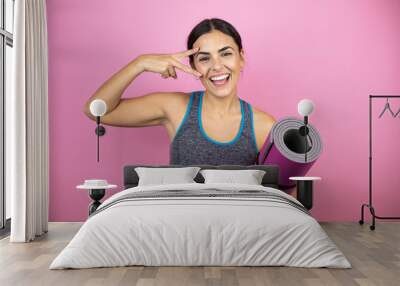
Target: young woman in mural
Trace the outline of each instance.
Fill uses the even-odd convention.
[[[141,55],[129,63],[105,82],[85,104],[84,112],[91,119],[96,120],[90,113],[89,106],[93,99],[103,99],[107,105],[107,113],[101,117],[101,122],[106,125],[130,127],[139,127],[159,125],[165,126],[171,141],[170,150],[170,164],[211,164],[215,165],[226,164],[234,164],[249,165],[254,164],[258,152],[261,148],[275,120],[271,115],[252,106],[237,95],[237,84],[242,70],[245,64],[244,54],[240,35],[232,25],[224,20],[214,18],[204,20],[194,27],[188,38],[186,51],[170,54],[147,54]],[[191,74],[201,81],[206,90],[188,93],[184,92],[156,92],[128,99],[121,99],[123,92],[136,77],[144,72],[160,73],[163,78],[171,77],[177,80],[177,70]],[[185,65],[180,61],[189,56],[190,67]]]

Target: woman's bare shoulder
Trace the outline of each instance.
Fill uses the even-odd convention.
[[[269,113],[257,108],[252,106],[253,116],[253,123],[256,140],[257,145],[259,150],[260,150],[268,136],[269,133],[273,125],[276,121],[276,119],[270,114]]]
[[[166,101],[165,99],[164,103],[165,109],[166,109],[168,113],[173,113],[177,110],[181,110],[182,108],[183,107],[187,105],[190,99],[191,92],[183,92],[177,91],[179,92],[164,92]]]
[[[260,109],[256,107],[252,106],[253,115],[254,117],[254,121],[256,121],[263,124],[272,125],[276,122],[276,120],[271,114]]]

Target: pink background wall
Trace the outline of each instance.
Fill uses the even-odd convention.
[[[101,161],[96,163],[96,149],[95,124],[82,113],[83,104],[105,80],[129,61],[142,53],[167,53],[185,50],[186,38],[195,24],[207,17],[220,17],[232,23],[241,34],[247,62],[239,87],[239,97],[277,117],[297,116],[297,102],[303,98],[313,99],[317,107],[309,120],[318,128],[324,142],[324,152],[308,174],[323,177],[315,186],[313,215],[320,221],[358,221],[360,204],[368,199],[368,94],[400,94],[400,0],[358,0],[314,1],[310,0],[256,1],[237,2],[224,0],[216,1],[170,1],[48,0],[49,79],[50,152],[50,221],[84,221],[87,216],[87,207],[90,201],[86,192],[76,190],[75,186],[89,178],[102,178],[122,186],[122,167],[126,164],[169,164],[169,139],[163,127],[134,128],[107,127],[107,134],[101,140]],[[400,118],[376,119],[385,101],[379,101],[374,104],[374,153],[375,205],[379,215],[399,215],[400,193],[398,189],[400,156],[399,145]],[[178,80],[163,80],[159,74],[146,73],[139,76],[127,90],[123,97],[137,96],[156,91],[189,91],[203,89],[202,83],[181,72]],[[393,100],[392,105],[396,111],[400,106],[400,100]]]

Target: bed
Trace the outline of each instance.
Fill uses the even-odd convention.
[[[166,168],[178,168],[183,166],[177,165],[129,165],[124,167],[124,190],[107,198],[82,226],[70,242],[53,261],[49,268],[54,269],[109,267],[136,265],[153,266],[273,266],[351,268],[350,263],[304,206],[291,196],[277,188],[279,173],[278,167],[273,165],[257,165],[251,166],[221,165],[217,166],[197,165],[201,169],[239,170],[246,169],[264,170],[265,174],[260,185],[207,183],[199,172],[194,179],[195,183],[138,186],[139,178],[135,167]]]

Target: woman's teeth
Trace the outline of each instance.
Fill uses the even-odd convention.
[[[215,85],[220,86],[224,85],[228,82],[230,78],[230,74],[226,74],[224,75],[213,77],[210,78],[211,82]]]
[[[214,76],[216,77],[211,77],[212,80],[221,80],[226,78],[230,75],[228,74],[224,74],[226,75]]]

